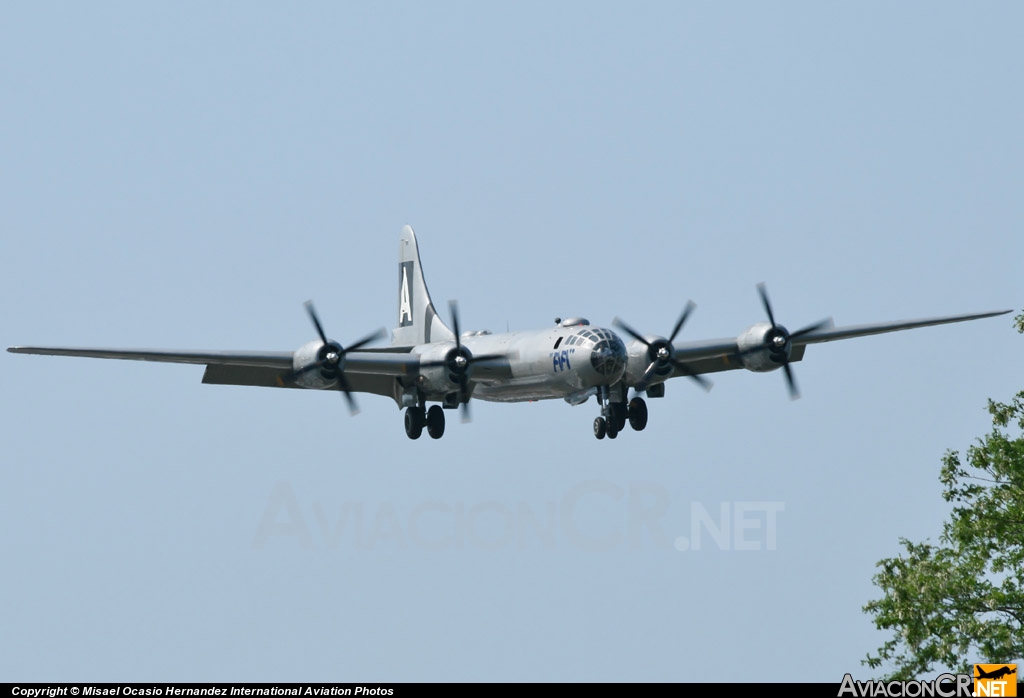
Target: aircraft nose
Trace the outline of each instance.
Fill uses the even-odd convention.
[[[621,376],[625,368],[627,357],[625,346],[617,337],[602,339],[595,344],[591,353],[591,365],[599,375],[613,382]]]

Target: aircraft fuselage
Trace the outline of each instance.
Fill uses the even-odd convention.
[[[584,321],[574,325],[560,324],[547,329],[496,334],[482,333],[466,333],[461,338],[462,345],[474,356],[497,355],[514,357],[500,362],[489,362],[473,369],[472,376],[475,386],[472,397],[493,402],[518,402],[560,398],[584,400],[595,393],[598,386],[611,386],[620,380],[626,368],[627,350],[621,338],[610,329],[591,326]],[[454,342],[448,341],[417,347],[414,352],[441,358],[455,347]],[[431,393],[429,380],[424,388]]]

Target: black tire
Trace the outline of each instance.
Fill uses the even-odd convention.
[[[413,406],[406,409],[405,416],[405,430],[408,437],[413,440],[417,439],[421,436],[425,421],[424,412],[422,408]]]
[[[615,430],[617,432],[621,432],[625,427],[627,422],[628,412],[627,406],[623,403],[612,403],[612,414],[614,418]]]
[[[628,420],[632,428],[636,431],[641,431],[646,427],[648,420],[648,412],[646,403],[643,398],[636,397],[629,402],[628,409]]]
[[[607,438],[611,439],[615,439],[619,434],[619,430],[609,427],[606,432]]]
[[[597,417],[594,421],[593,426],[594,434],[597,439],[602,439],[605,437],[607,430],[607,425],[606,420],[602,417]]]
[[[434,439],[438,439],[442,437],[445,431],[445,417],[443,409],[440,405],[432,405],[426,413],[426,425],[429,436]]]

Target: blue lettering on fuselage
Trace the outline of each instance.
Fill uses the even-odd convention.
[[[553,372],[558,372],[567,370],[571,370],[569,355],[574,352],[574,348],[572,349],[552,352],[550,355],[553,362]]]

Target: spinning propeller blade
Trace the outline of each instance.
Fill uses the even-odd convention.
[[[646,389],[649,383],[659,371],[671,366],[693,380],[706,391],[710,390],[713,384],[711,381],[696,373],[688,366],[674,357],[674,348],[672,343],[696,306],[692,301],[688,301],[667,340],[658,339],[652,342],[648,340],[619,318],[613,319],[613,324],[647,347],[651,362],[641,379],[633,388],[638,391],[642,391]]]
[[[358,414],[359,409],[343,371],[343,363],[345,355],[382,338],[387,332],[382,328],[362,338],[346,348],[328,339],[316,312],[313,302],[310,300],[305,302],[304,306],[323,344],[321,351],[323,355],[316,362],[288,374],[288,381],[294,380],[310,371],[325,368],[336,373],[339,387],[348,403],[350,414]]]

